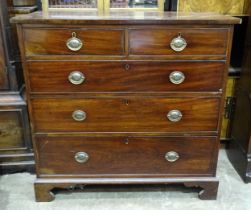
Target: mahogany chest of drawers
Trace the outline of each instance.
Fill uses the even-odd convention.
[[[216,199],[218,184],[216,173],[219,134],[223,104],[223,100],[231,47],[233,24],[239,23],[239,19],[219,15],[162,13],[147,12],[122,13],[99,16],[94,14],[58,13],[43,14],[39,12],[13,19],[17,24],[29,104],[29,109],[36,159],[37,179],[35,183],[36,201],[49,201],[53,199],[52,189],[57,187],[66,188],[81,184],[126,184],[181,183],[187,186],[193,186],[203,188],[199,195],[201,199]]]

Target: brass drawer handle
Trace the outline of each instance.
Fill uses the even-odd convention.
[[[187,43],[185,39],[181,37],[181,32],[180,34],[179,32],[178,37],[175,38],[171,41],[170,46],[174,51],[179,52],[183,51],[186,47],[187,45]]]
[[[174,162],[178,160],[179,158],[179,154],[176,152],[174,151],[170,151],[165,154],[165,159],[169,162]]]
[[[181,112],[178,110],[172,110],[168,112],[167,117],[171,122],[177,122],[181,120],[183,116]]]
[[[75,158],[76,162],[81,163],[86,163],[89,159],[89,155],[85,152],[78,152],[75,154]]]
[[[76,121],[84,121],[85,120],[87,116],[86,112],[85,112],[81,110],[75,110],[72,114],[72,118]]]
[[[75,31],[74,33],[73,31],[72,36],[72,38],[68,39],[66,43],[66,45],[68,48],[69,49],[72,51],[77,51],[81,49],[83,45],[82,41],[75,36],[77,36]]]
[[[85,77],[83,73],[79,71],[74,71],[70,73],[68,77],[68,79],[70,82],[71,83],[75,85],[77,85],[81,84],[85,81]]]
[[[185,81],[185,77],[184,73],[183,73],[179,71],[174,71],[170,73],[169,78],[171,82],[171,83],[175,84],[179,84],[183,83],[184,79]]]

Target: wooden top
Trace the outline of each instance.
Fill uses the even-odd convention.
[[[132,11],[115,11],[108,14],[98,15],[98,13],[90,11],[78,12],[51,12],[47,13],[39,12],[23,15],[19,15],[15,17],[10,20],[14,23],[31,24],[92,24],[241,24],[241,19],[229,16],[212,13],[188,13],[166,12],[160,12],[138,11],[130,12]]]

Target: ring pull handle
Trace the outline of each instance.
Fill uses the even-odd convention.
[[[72,32],[72,36],[71,38],[67,40],[66,45],[67,46],[69,50],[74,51],[78,51],[82,48],[83,44],[83,43],[78,37],[77,39],[77,35],[76,32]]]
[[[170,151],[165,154],[165,159],[169,162],[174,162],[178,160],[180,156],[179,155],[177,152],[173,151]]]
[[[167,117],[169,121],[173,122],[177,122],[181,120],[183,116],[181,112],[182,111],[176,110],[172,110],[168,112]]]
[[[85,81],[85,77],[83,73],[79,71],[74,71],[70,73],[68,77],[68,79],[70,82],[71,83],[75,85],[77,85],[81,84]]]
[[[78,152],[75,154],[75,158],[76,162],[81,163],[86,163],[89,159],[89,155],[85,152]]]
[[[75,110],[72,114],[72,118],[76,121],[84,121],[85,120],[87,116],[86,112],[85,112],[81,110]]]
[[[177,52],[181,52],[182,51],[186,48],[187,44],[186,40],[183,38],[182,37],[181,33],[179,33],[177,37],[173,39],[172,40],[170,44],[170,46],[173,50]]]
[[[172,72],[171,72],[169,76],[169,81],[170,79],[171,83],[175,84],[179,84],[183,83],[184,79],[185,81],[185,77],[184,73],[183,73],[179,71],[174,71]]]

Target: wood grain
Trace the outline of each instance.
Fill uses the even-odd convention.
[[[9,88],[9,84],[7,74],[7,66],[6,55],[5,46],[5,42],[3,34],[4,32],[2,27],[0,27],[0,89],[4,90]],[[2,26],[3,22],[2,17],[1,16],[0,23]]]
[[[46,28],[35,29],[29,28],[24,30],[25,44],[25,50],[26,56],[45,55],[49,54],[54,55],[124,55],[124,31],[119,29],[115,30],[103,29],[95,29],[97,30],[85,28],[81,29],[77,28],[73,29],[56,28],[52,29]],[[73,32],[76,32],[77,38],[83,42],[83,47],[79,51],[75,52],[68,49],[66,45],[67,40],[71,38]]]
[[[205,174],[209,175],[212,173],[211,168],[212,163],[211,158],[215,148],[216,138],[202,137],[184,138],[180,137],[166,138],[157,138],[134,137],[122,138],[102,137],[98,138],[72,137],[57,137],[53,138],[43,137],[36,137],[39,162],[39,175],[47,174],[48,175],[57,175],[57,176],[70,174],[84,177],[92,176],[97,177],[106,176],[111,177],[118,174],[126,176],[132,175],[155,176],[161,175],[170,176],[182,176],[201,175]],[[76,152],[86,152],[89,156],[89,160],[85,163],[77,163],[74,158]],[[168,162],[165,158],[165,154],[170,151],[176,151],[180,157],[176,162]]]
[[[46,92],[52,93],[75,92],[153,92],[158,91],[162,92],[175,91],[195,91],[199,92],[214,91],[216,92],[222,89],[223,71],[225,64],[224,62],[148,62],[138,62],[125,61],[121,62],[111,61],[104,62],[100,61],[96,62],[47,62],[29,62],[28,66],[30,86],[31,92],[41,93]],[[85,75],[85,81],[79,85],[75,85],[69,82],[68,78],[69,74],[74,71],[79,71]],[[184,82],[178,85],[171,82],[168,76],[174,71],[181,71],[186,77]]]
[[[94,185],[98,184],[100,185],[105,184],[103,185],[114,184],[133,184],[131,185],[138,184],[166,184],[164,185],[171,184],[169,185],[175,184],[184,185],[188,187],[198,188],[199,194],[199,198],[205,200],[215,200],[217,196],[218,187],[219,181],[214,177],[181,177],[155,178],[147,178],[143,177],[139,178],[103,178],[105,177],[100,178],[96,178],[92,177],[93,178],[37,178],[35,181],[35,191],[36,201],[41,202],[49,202],[55,199],[55,195],[52,190],[55,188],[59,189],[62,188],[71,190],[75,188],[81,188],[87,185]]]
[[[111,24],[124,25],[139,25],[137,24],[146,25],[194,25],[198,24],[203,25],[224,25],[239,24],[241,19],[228,16],[226,16],[215,13],[198,13],[184,12],[186,13],[178,12],[167,12],[141,11],[136,11],[132,12],[124,11],[112,11],[107,14],[103,15],[98,13],[94,11],[87,11],[85,12],[50,12],[45,15],[41,12],[37,12],[12,18],[12,23],[31,24],[52,24],[54,25],[59,24],[63,25],[67,24],[72,25],[107,25]]]
[[[226,55],[227,35],[227,29],[195,29],[181,28],[179,29],[136,29],[130,30],[129,34],[130,54],[135,55],[198,55]],[[176,52],[170,48],[170,44],[173,39],[178,36],[179,32],[186,41],[188,46],[184,50],[180,52]]]
[[[30,116],[33,132],[38,175],[39,179],[35,184],[37,201],[52,201],[51,190],[55,187],[68,187],[76,184],[183,183],[187,186],[195,186],[205,189],[199,193],[201,199],[216,199],[218,183],[215,177],[217,161],[219,133],[224,103],[224,97],[231,46],[233,23],[240,23],[239,19],[224,16],[203,14],[151,13],[146,12],[125,14],[108,14],[104,17],[93,14],[49,13],[45,18],[40,12],[12,20],[17,22],[27,89]],[[73,31],[77,31],[77,37],[84,41],[84,49],[74,53],[66,50],[65,43]],[[180,33],[187,40],[188,46],[184,51],[177,53],[170,49],[170,41]],[[68,74],[73,70],[81,71],[86,77],[84,84],[74,86],[67,81]],[[184,71],[186,78],[183,84],[174,86],[168,82],[169,73],[174,70]],[[179,151],[180,159],[173,164],[167,162],[162,156],[169,150]],[[180,110],[183,116],[180,122],[172,122],[167,119],[167,113],[175,109]],[[88,152],[90,158],[86,164],[79,164],[74,159],[75,153],[81,151]],[[74,110],[84,110],[87,116],[84,121],[76,121],[71,117]],[[124,67],[129,63],[129,68]]]
[[[244,6],[245,0],[206,0],[208,1],[202,0],[179,0],[178,3],[178,11],[181,12],[212,12],[224,14],[242,14],[244,11]]]
[[[143,97],[122,97],[120,98],[112,98],[94,99],[90,98],[86,99],[64,98],[58,99],[43,98],[39,99],[32,99],[31,102],[33,109],[33,113],[35,129],[36,132],[180,132],[203,131],[217,131],[219,108],[219,100],[216,98],[165,98]],[[168,112],[177,109],[183,113],[183,118],[178,122],[172,122],[168,120],[166,116]],[[72,113],[76,110],[81,110],[86,111],[87,117],[85,121],[78,122],[72,119]]]
[[[20,115],[21,113],[17,111],[7,111],[3,112],[0,107],[0,140],[0,150],[3,149],[20,148],[25,146],[23,141],[22,124],[20,124],[21,115],[20,117]]]

